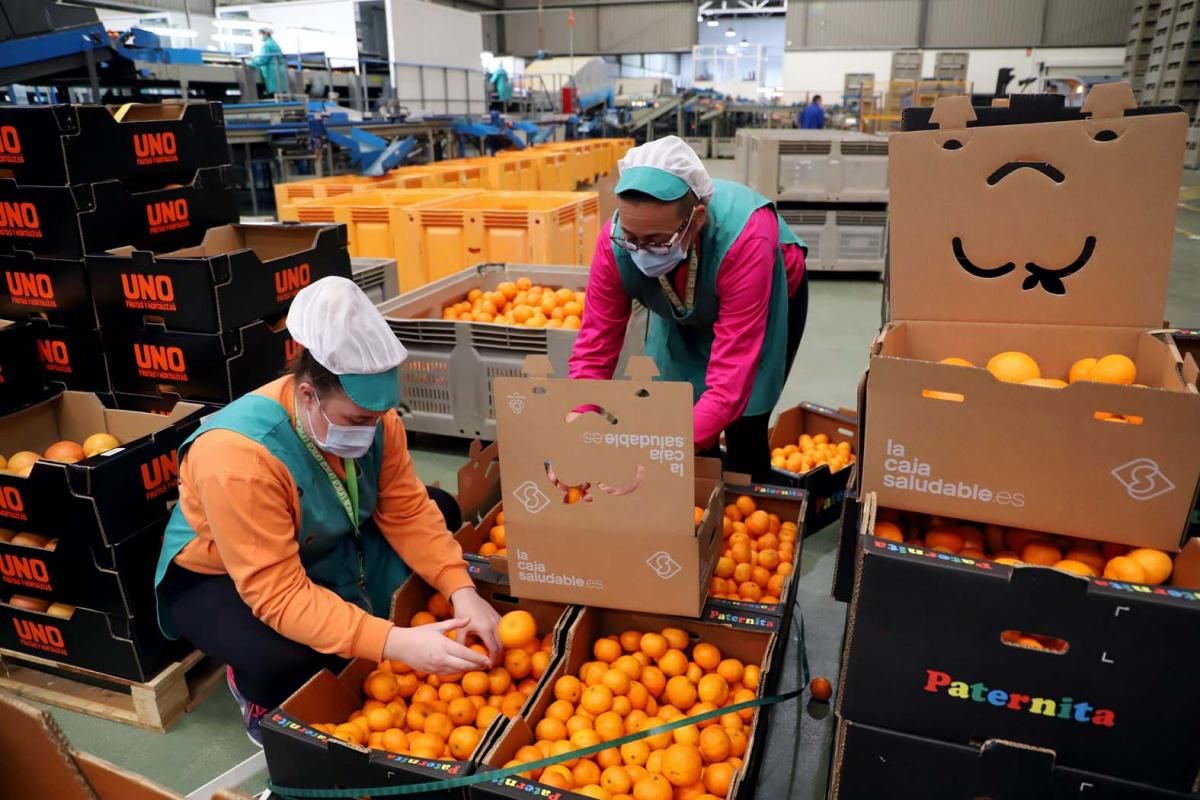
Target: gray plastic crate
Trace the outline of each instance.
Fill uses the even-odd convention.
[[[814,271],[873,272],[882,273],[884,266],[887,242],[887,211],[864,211],[827,208],[790,209],[780,208],[780,214],[795,234],[805,241],[808,248],[806,267]]]
[[[890,77],[891,81],[908,80],[919,80],[922,76],[923,52],[919,51],[895,51],[892,56],[892,63]]]
[[[736,152],[736,145],[734,137],[717,137],[714,142],[716,150],[712,153],[712,157],[720,159],[730,159],[735,158]]]
[[[696,153],[700,158],[705,159],[710,157],[710,139],[707,137],[687,137],[684,140]]]
[[[785,130],[781,131],[750,131],[746,176],[747,185],[769,198],[778,201],[836,202],[888,202],[887,138],[882,136],[836,131]]]
[[[352,257],[351,262],[353,280],[376,305],[398,296],[398,277],[395,259],[367,257]]]
[[[528,329],[495,324],[442,320],[442,310],[446,305],[463,300],[471,289],[494,290],[500,283],[525,277],[544,286],[582,290],[587,285],[587,267],[498,264],[484,264],[458,272],[380,305],[379,310],[410,354],[400,368],[401,415],[408,430],[489,441],[496,440],[492,379],[498,376],[519,376],[527,354],[547,354],[558,373],[565,374],[577,332],[563,329]],[[623,366],[629,355],[643,353],[648,316],[643,308],[634,307],[616,374],[623,375]]]

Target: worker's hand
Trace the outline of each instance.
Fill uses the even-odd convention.
[[[456,617],[469,620],[459,637],[462,642],[464,636],[478,638],[487,649],[491,657],[492,666],[497,666],[503,654],[497,633],[500,616],[492,606],[482,599],[472,586],[458,590],[452,594],[450,600]]]
[[[435,675],[444,675],[489,668],[489,658],[447,637],[447,632],[465,629],[469,622],[466,618],[456,618],[436,623],[408,628],[392,627],[384,646],[384,659],[404,662],[415,670]],[[458,633],[460,639],[464,634]]]

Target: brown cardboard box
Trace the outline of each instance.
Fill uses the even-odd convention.
[[[831,443],[849,442],[855,460],[859,455],[859,430],[857,412],[846,408],[833,409],[804,400],[798,405],[780,413],[769,433],[769,447],[773,450],[796,444],[802,434],[825,434]],[[773,466],[774,483],[802,488],[808,493],[806,535],[811,535],[839,518],[851,471],[850,465],[833,473],[827,465],[819,465],[805,473],[795,473]]]
[[[0,751],[3,755],[4,769],[0,770],[0,797],[24,800],[183,800],[181,796],[93,756],[72,749],[64,734],[49,713],[26,703],[9,694],[0,692]],[[248,796],[234,790],[225,790],[221,796],[229,800],[249,800]]]
[[[692,617],[699,616],[708,591],[708,580],[720,548],[721,478],[719,461],[693,458],[692,389],[687,383],[653,381],[656,371],[650,358],[630,358],[627,380],[597,381],[554,378],[546,356],[530,356],[525,362],[526,377],[497,377],[494,382],[497,423],[510,560],[509,579],[516,596]],[[581,502],[568,503],[567,486],[583,486]],[[707,509],[699,528],[694,523],[693,507]]]
[[[967,98],[941,98],[933,110],[910,109],[905,132],[890,137],[891,259],[888,290],[889,320],[875,340],[859,403],[865,411],[860,492],[875,491],[884,506],[1178,551],[1200,479],[1200,449],[1179,444],[1200,440],[1200,403],[1195,362],[1185,364],[1167,335],[1152,333],[1163,321],[1186,115],[1138,108],[1127,83],[1095,86],[1079,114],[1052,96],[1013,96],[1009,108],[971,108]],[[1143,388],[1080,382],[1060,390],[1000,382],[985,370],[938,364],[944,358],[958,355],[982,367],[996,352],[1022,350],[1038,360],[1044,377],[1064,378],[1073,361],[1119,352],[1134,359]],[[1140,418],[1140,424],[1115,424],[1096,417],[1104,413]]]
[[[702,641],[716,645],[725,657],[737,658],[746,664],[757,664],[761,666],[760,695],[770,694],[774,680],[772,668],[777,638],[775,633],[732,629],[724,626],[657,615],[636,614],[584,607],[567,631],[565,657],[550,668],[546,680],[523,717],[516,720],[484,749],[479,769],[499,768],[511,760],[520,748],[535,741],[534,729],[556,697],[550,689],[559,678],[565,675],[578,675],[583,664],[593,659],[593,644],[599,638],[629,630],[655,631],[670,625],[687,631],[693,642]],[[516,776],[495,782],[475,784],[470,791],[471,799],[540,797],[583,798],[578,793],[557,791],[545,785]],[[749,735],[749,746],[744,758],[746,765],[730,786],[729,798],[747,798],[753,795],[755,784],[754,778],[762,748],[762,738],[767,728],[764,712],[760,709],[753,718]]]

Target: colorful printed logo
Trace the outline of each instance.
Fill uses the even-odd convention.
[[[69,655],[63,635],[59,628],[53,625],[14,617],[12,621],[21,644],[25,647],[64,656]]]
[[[176,141],[174,133],[170,132],[152,133],[134,134],[133,142],[136,159],[136,163],[140,166],[177,162],[178,158]]]
[[[991,688],[981,682],[969,684],[964,681],[955,680],[946,672],[927,669],[924,691],[935,694],[942,692],[949,697],[1018,712],[1029,713],[1064,720],[1107,727],[1115,727],[1115,714],[1112,710],[1097,708],[1085,701],[1078,701],[1070,697],[1063,697],[1057,700]]]
[[[311,266],[307,263],[303,263],[296,266],[283,268],[275,273],[274,282],[277,302],[284,302],[295,297],[300,290],[311,283]]]
[[[11,301],[15,304],[40,308],[58,308],[49,274],[28,272],[5,272],[5,278],[6,284]]]
[[[152,500],[175,488],[178,484],[178,450],[172,450],[168,453],[160,455],[148,462],[141,465],[141,473],[147,500]]]
[[[157,234],[190,227],[188,203],[185,198],[178,198],[174,200],[154,202],[146,206],[149,234]]]
[[[0,202],[0,235],[22,238],[43,238],[36,206],[30,202]]]
[[[62,340],[38,339],[36,343],[38,357],[43,367],[47,371],[68,374],[73,372],[70,362],[68,346]]]
[[[14,126],[0,126],[0,163],[15,164],[21,164],[25,162],[18,133]]]
[[[188,378],[185,358],[182,349],[178,347],[135,343],[133,347],[139,376],[152,379],[187,382]]]
[[[175,294],[172,279],[165,275],[149,275],[137,273],[122,273],[120,277],[126,309],[137,310],[176,311]]]
[[[12,519],[27,521],[28,517],[24,509],[23,499],[19,490],[12,486],[1,486],[0,491],[0,516]]]
[[[497,785],[516,790],[533,798],[545,798],[545,800],[559,800],[563,797],[562,793],[542,785],[516,777],[508,777],[492,781]]]
[[[0,558],[0,577],[4,582],[27,588],[49,591],[53,590],[48,568],[44,560],[36,557],[24,556],[8,553],[4,553]]]

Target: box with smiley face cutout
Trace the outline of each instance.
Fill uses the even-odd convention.
[[[1094,87],[1081,109],[1064,107],[1062,96],[1014,96],[1009,107],[972,108],[966,98],[942,98],[934,108],[906,111],[904,131],[890,138],[891,256],[887,290],[888,321],[877,336],[860,392],[864,431],[859,490],[876,492],[882,506],[1174,551],[1182,545],[1200,474],[1200,449],[1182,444],[1200,440],[1200,401],[1195,360],[1183,359],[1162,328],[1187,119],[1178,109],[1138,108],[1127,82]],[[1128,357],[1137,370],[1126,385],[1085,381],[1063,384],[1076,360],[1112,354]],[[1051,386],[1004,382],[984,367],[997,354],[1016,351],[1031,357]],[[1014,378],[1029,377],[1030,361],[1017,355]],[[938,362],[963,358],[975,368]]]

